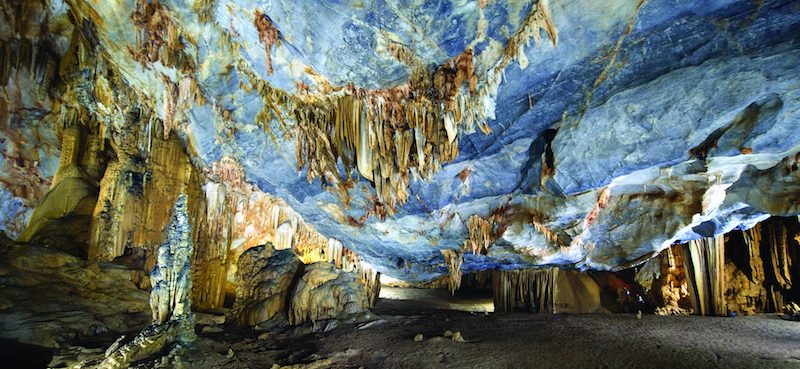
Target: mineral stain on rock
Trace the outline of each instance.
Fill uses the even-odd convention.
[[[0,0],[0,261],[0,361],[13,367],[461,367],[642,367],[759,366],[762,357],[792,367],[797,359],[789,346],[800,300],[797,265],[800,261],[800,129],[799,13],[796,2],[784,0],[710,2],[550,0],[379,1],[161,0],[110,1]],[[742,341],[722,347],[722,327]],[[756,315],[752,320],[703,318]],[[786,313],[785,320],[771,319],[771,313]],[[687,350],[683,336],[698,344]]]

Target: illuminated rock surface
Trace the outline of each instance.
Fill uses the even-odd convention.
[[[291,296],[288,318],[290,324],[300,324],[305,322],[335,318],[342,315],[359,313],[370,305],[363,285],[352,274],[343,272],[329,263],[320,262],[308,265]]]
[[[254,326],[262,322],[276,318],[288,308],[287,303],[290,297],[292,284],[295,279],[301,264],[291,250],[275,250],[271,244],[250,248],[241,255],[237,264],[237,290],[235,302],[231,314],[236,324],[243,326]]]
[[[489,246],[477,255],[465,255],[462,271],[555,264],[597,269],[616,269],[654,254],[670,244],[720,234],[737,227],[748,227],[769,215],[796,215],[798,133],[797,127],[797,40],[800,18],[790,1],[688,4],[665,1],[593,3],[551,1],[396,4],[237,1],[185,2],[55,2],[43,8],[61,26],[46,39],[57,56],[68,50],[67,8],[91,28],[82,31],[88,45],[96,44],[140,101],[162,124],[165,138],[174,129],[190,149],[192,162],[207,166],[231,156],[243,167],[245,180],[281,199],[324,236],[336,238],[383,273],[409,280],[426,281],[448,272],[440,250],[460,247],[468,237],[470,216],[494,217]],[[5,115],[15,130],[5,130],[7,157],[20,157],[5,174],[33,170],[38,183],[6,183],[2,202],[7,232],[17,236],[58,167],[58,146],[46,125],[32,125],[38,116]],[[384,116],[394,134],[383,144],[374,118],[396,105],[434,103],[442,98],[443,110],[430,104],[433,129],[448,140],[439,142],[410,117]],[[343,123],[326,137],[334,151],[321,155],[294,148],[320,145],[318,133],[303,133],[313,111]],[[114,84],[90,75],[95,84],[90,114],[125,110],[106,93]],[[53,97],[6,97],[5,111],[51,112]],[[47,63],[17,70],[6,90],[32,94],[25,84],[54,68]],[[135,130],[134,123],[112,117],[100,130]],[[43,148],[35,155],[16,146],[33,134]],[[58,169],[62,176],[87,177],[85,169]],[[48,218],[34,215],[33,227],[45,227]],[[427,83],[442,90],[431,95],[420,89]],[[346,118],[353,111],[363,111],[364,118]],[[60,161],[81,156],[64,151]],[[788,196],[780,205],[766,199]],[[101,182],[100,199],[108,198]],[[37,40],[35,33],[18,40]],[[461,55],[470,49],[473,60]],[[160,134],[151,126],[146,134]]]
[[[689,2],[669,0],[434,0],[430,1],[194,0],[0,0],[0,230],[12,240],[3,243],[0,321],[8,338],[51,348],[95,335],[97,342],[144,329],[142,300],[150,290],[154,325],[144,331],[145,354],[134,355],[124,339],[108,354],[122,367],[173,341],[192,342],[191,308],[245,329],[266,322],[296,332],[334,329],[336,319],[379,327],[387,321],[357,322],[378,300],[382,277],[398,286],[474,290],[492,290],[496,311],[657,313],[664,315],[747,315],[781,311],[800,297],[797,279],[800,197],[800,6],[790,0]],[[53,300],[36,306],[30,298],[53,282]],[[202,340],[196,344],[210,354],[229,350]],[[203,323],[207,336],[228,328]],[[166,356],[170,364],[183,355],[182,348]],[[92,355],[90,347],[63,355]],[[358,357],[345,349],[337,359]],[[463,330],[467,342],[477,335]]]

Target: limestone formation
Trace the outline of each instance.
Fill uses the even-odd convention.
[[[695,241],[690,241],[686,246],[683,261],[690,293],[695,311],[702,315],[715,315],[722,316],[726,315],[726,308],[724,295],[725,291],[724,254],[725,249],[723,236],[719,236],[715,238],[707,238]]]
[[[554,284],[553,307],[554,314],[580,314],[609,312],[601,305],[601,291],[597,282],[589,274],[571,270],[559,270]]]
[[[292,294],[288,312],[288,320],[290,324],[297,325],[305,322],[336,318],[344,315],[357,313],[370,306],[364,287],[355,275],[341,271],[331,264],[322,262],[307,265]]]
[[[191,269],[191,258],[193,251],[189,221],[187,213],[187,195],[180,194],[174,206],[172,220],[165,231],[166,239],[158,248],[158,260],[151,274],[152,289],[150,296],[150,306],[152,313],[152,324],[143,330],[130,341],[106,352],[106,357],[98,367],[103,369],[126,368],[133,363],[150,357],[173,343],[184,344],[194,341],[196,337],[194,329],[194,318],[191,305],[192,276]]]
[[[301,263],[291,250],[275,250],[271,244],[267,244],[249,249],[239,257],[236,281],[236,299],[230,313],[233,323],[242,326],[254,326],[268,320],[277,318],[286,313],[291,292],[290,288],[301,269]]]
[[[684,259],[686,249],[681,245],[676,245],[666,249],[654,258],[647,261],[639,270],[636,276],[636,280],[650,295],[656,306],[655,311],[656,315],[688,315],[695,311],[692,304],[685,269]]]
[[[446,249],[441,251],[441,252],[444,257],[448,271],[448,275],[446,279],[447,288],[453,293],[460,288],[462,275],[461,266],[463,263],[463,251]]]
[[[305,332],[367,334],[390,326],[404,344],[425,341],[402,358],[425,354],[468,338],[479,340],[482,332],[443,312],[447,325],[401,327],[429,314],[344,328],[370,317],[369,307],[390,313],[404,302],[392,301],[380,309],[381,277],[396,286],[439,290],[387,292],[457,301],[431,305],[452,307],[474,298],[473,310],[499,312],[562,314],[622,312],[643,328],[632,337],[653,336],[648,323],[698,321],[726,327],[737,319],[647,317],[642,314],[736,316],[786,312],[797,319],[800,290],[800,10],[793,0],[670,1],[666,0],[253,1],[237,0],[0,0],[0,347],[0,367],[13,366],[7,351],[26,358],[53,355],[53,366],[148,367],[269,367],[251,356],[271,355],[275,365],[298,366],[397,366],[385,351],[367,352],[360,347],[321,359],[314,350]],[[785,339],[769,344],[721,347],[705,342],[696,348],[721,367],[739,363],[744,351],[784,347]],[[482,323],[571,322],[569,318],[498,314]],[[433,365],[455,366],[469,357],[436,351]],[[501,367],[507,356],[479,353]],[[785,321],[752,319],[769,327]]]
[[[512,271],[496,271],[492,275],[495,311],[511,312],[516,310],[539,313],[554,313],[556,286],[556,281],[559,275],[559,268],[549,268],[545,269],[539,269]]]
[[[119,265],[89,262],[55,249],[33,244],[24,244],[13,242],[0,233],[0,338],[51,348],[66,347],[76,340],[83,340],[101,336],[112,337],[142,328],[149,320],[147,292],[139,289],[132,281],[135,271]]]
[[[725,296],[726,308],[729,313],[734,313],[738,315],[754,315],[759,312],[759,308],[763,306],[763,304],[766,299],[766,292],[762,284],[754,282],[741,270],[736,267],[732,262],[727,262],[725,266],[726,291]]]
[[[684,298],[689,296],[689,292],[681,286],[678,286],[673,275],[668,274],[665,283],[661,285],[660,289],[661,305],[657,307],[655,313],[658,315],[688,315],[694,311],[691,309],[682,308],[680,302]]]

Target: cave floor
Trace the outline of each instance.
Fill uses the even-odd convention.
[[[652,368],[800,368],[800,323],[783,320],[777,315],[732,318],[712,317],[668,317],[645,315],[639,319],[633,314],[581,315],[535,315],[520,313],[490,314],[414,307],[402,300],[382,300],[374,310],[381,319],[370,323],[340,324],[329,332],[300,335],[290,332],[271,334],[268,339],[259,339],[255,333],[242,336],[220,333],[200,340],[206,342],[213,337],[216,356],[189,363],[189,367],[252,368],[268,368],[275,363],[300,368]],[[459,331],[467,342],[456,342],[442,336],[446,330]],[[422,342],[413,341],[416,334],[425,336]]]

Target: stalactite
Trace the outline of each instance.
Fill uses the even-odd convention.
[[[381,273],[375,270],[373,266],[365,262],[361,262],[359,275],[362,283],[364,284],[369,307],[373,307],[377,302],[379,298],[381,286],[380,277]]]
[[[494,221],[484,219],[477,215],[473,215],[468,218],[467,226],[469,234],[468,239],[464,244],[462,248],[465,252],[471,250],[473,254],[486,254],[490,245],[494,242],[495,237],[493,231]]]
[[[268,76],[272,74],[273,70],[271,54],[273,47],[280,45],[280,33],[277,29],[272,21],[268,16],[257,9],[254,14],[254,25],[258,31],[259,39],[264,45],[266,49],[266,62],[267,74]]]
[[[31,73],[34,81],[40,85],[36,86],[42,91],[46,91],[55,76],[59,60],[58,56],[53,53],[53,47],[49,41],[44,39],[35,39],[15,37],[15,38],[0,41],[0,80],[4,85],[8,82],[13,70],[20,71],[26,71]]]
[[[494,117],[494,100],[504,68],[514,59],[524,60],[524,47],[532,37],[538,45],[540,30],[544,29],[555,45],[556,32],[545,1],[538,1],[520,29],[509,41],[504,55],[485,76],[485,81],[481,82],[479,73],[475,70],[473,50],[468,49],[443,64],[431,74],[416,67],[408,85],[384,90],[367,90],[351,86],[333,88],[326,84],[322,95],[304,95],[294,109],[298,169],[306,168],[309,181],[319,177],[325,186],[341,194],[342,199],[348,199],[346,182],[349,178],[351,169],[357,169],[360,175],[374,184],[377,198],[370,212],[382,219],[387,214],[393,214],[397,206],[407,202],[410,173],[428,179],[446,163],[452,161],[458,154],[458,132],[464,127],[468,132],[476,122],[486,134],[492,131],[484,121]],[[388,49],[400,60],[412,62],[414,58],[402,47],[395,45]],[[340,159],[346,172],[341,173],[336,165]]]
[[[533,9],[526,18],[514,36],[509,39],[508,44],[505,50],[505,56],[501,63],[510,63],[511,60],[516,60],[523,69],[527,67],[528,63],[524,48],[528,45],[532,37],[537,47],[541,42],[540,34],[543,29],[552,42],[553,46],[557,46],[557,30],[551,16],[548,4],[546,0],[541,0],[536,2]]]
[[[444,257],[446,265],[448,269],[447,285],[450,292],[454,294],[460,287],[462,274],[461,267],[463,263],[463,253],[458,250],[445,249],[440,251]]]
[[[491,280],[492,272],[491,270],[487,270],[483,271],[477,271],[468,273],[463,275],[461,281],[461,287],[490,290],[492,288],[492,284]],[[445,285],[438,288],[443,288],[447,286]]]
[[[761,225],[760,223],[742,233],[747,247],[751,276],[754,281],[759,281],[763,282],[765,279],[765,272],[760,250],[762,241]]]
[[[199,200],[189,204],[194,214],[190,222],[196,226],[192,236],[194,241],[198,246],[193,259],[193,268],[195,281],[195,287],[193,291],[193,298],[197,306],[203,308],[213,308],[222,306],[224,299],[229,258],[229,251],[233,241],[236,236],[233,232],[234,217],[236,210],[237,194],[225,184],[208,181],[195,193]],[[196,178],[193,182],[202,179]]]
[[[141,0],[136,0],[134,11],[130,18],[137,30],[135,47],[129,47],[129,52],[133,59],[144,65],[160,61],[163,65],[176,68],[185,73],[193,72],[196,68],[194,60],[185,53],[187,37],[183,35],[171,19],[168,11],[163,7],[159,1]]]
[[[559,269],[554,267],[545,269],[537,269],[502,271],[495,271],[492,275],[492,287],[494,295],[495,312],[511,312],[518,309],[535,313],[554,313],[556,281]]]
[[[789,290],[792,286],[791,270],[793,266],[792,261],[789,255],[789,237],[786,225],[782,222],[771,222],[766,224],[767,230],[767,236],[766,241],[769,248],[769,259],[771,263],[773,273],[779,287],[784,290]]]
[[[726,315],[725,296],[725,278],[724,267],[725,263],[724,250],[724,236],[690,241],[685,247],[686,251],[684,260],[686,275],[689,285],[692,300],[697,313],[704,315],[715,315],[722,316]]]
[[[547,241],[556,244],[563,245],[565,244],[559,237],[556,233],[543,224],[533,220],[532,222],[534,229],[543,235]]]
[[[216,0],[195,0],[192,6],[193,10],[197,15],[200,21],[206,23],[211,22],[213,19],[216,4]]]

